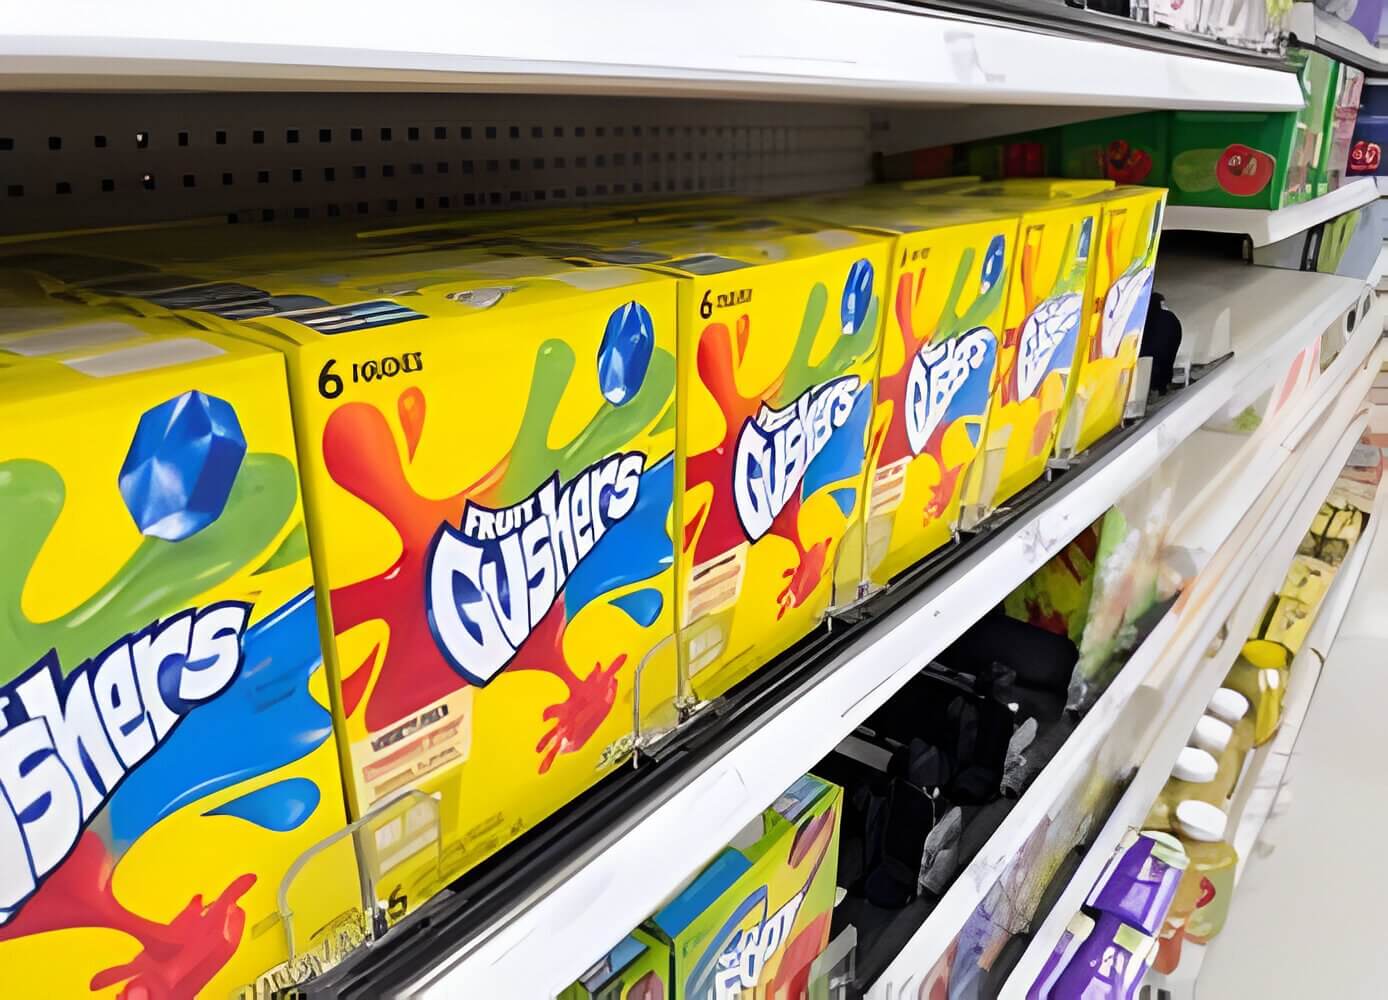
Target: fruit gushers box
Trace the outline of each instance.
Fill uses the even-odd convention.
[[[714,698],[813,629],[831,606],[856,600],[862,578],[864,493],[888,243],[878,235],[733,213],[588,231],[592,259],[636,263],[679,278],[678,405],[676,488],[679,544],[677,555],[680,650],[687,697]]]
[[[1056,453],[1064,459],[1084,450],[1120,425],[1136,369],[1153,285],[1166,189],[1128,186],[1092,197],[1102,205],[1097,251],[1093,255],[1093,301],[1086,318],[1090,327],[1081,347],[1074,384],[1074,396],[1057,439]]]
[[[675,282],[633,268],[577,266],[541,256],[457,247],[324,261],[321,266],[149,292],[142,303],[279,348],[287,358],[316,568],[331,611],[333,675],[353,813],[359,817],[409,788],[436,797],[444,879],[469,868],[585,790],[630,755],[636,675],[645,666],[641,705],[674,701],[672,492],[674,488]],[[439,884],[423,869],[407,893],[409,906]]]
[[[290,958],[276,897],[295,859],[345,823],[341,778],[322,654],[283,358],[278,353],[179,322],[46,298],[35,274],[0,268],[0,649],[0,982],[7,997],[227,997]],[[321,925],[352,904],[356,870],[319,869],[295,916]]]
[[[1091,263],[1100,224],[1101,206],[1089,196],[1112,188],[1112,182],[1024,179],[984,185],[960,194],[919,195],[925,204],[934,198],[1019,213],[1020,225],[1009,278],[998,364],[1000,385],[986,419],[987,433],[982,460],[975,463],[965,490],[964,527],[969,527],[1042,476],[1051,456],[1056,433],[1074,387],[1070,375],[1084,349],[1093,278]]]
[[[878,587],[950,541],[959,524],[962,495],[968,472],[983,445],[990,399],[998,385],[997,361],[1007,283],[1018,226],[1018,214],[915,204],[895,190],[870,189],[861,196],[797,204],[796,209],[838,223],[893,236],[875,416],[868,450],[873,459],[866,533],[866,578]]]
[[[646,929],[669,945],[672,951],[674,1000],[735,1000],[806,996],[811,965],[828,945],[835,894],[843,790],[808,774],[786,791],[774,805],[745,829],[695,880],[649,920]]]

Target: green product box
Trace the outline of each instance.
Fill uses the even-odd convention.
[[[673,1000],[738,1000],[745,996],[804,996],[812,963],[827,946],[836,891],[842,788],[809,775],[799,780],[727,847],[684,889],[645,924],[648,931],[671,948]]]
[[[1060,175],[1061,147],[1061,130],[1056,127],[966,143],[961,150],[961,161],[957,165],[956,172],[981,177],[984,181],[1018,177],[1051,177]]]
[[[1320,53],[1293,49],[1288,58],[1297,69],[1305,104],[1300,111],[1272,112],[1172,112],[1170,131],[1171,166],[1169,203],[1173,204],[1239,208],[1276,209],[1326,193],[1329,185],[1329,142],[1333,119],[1338,65]]]
[[[669,944],[638,927],[574,983],[560,994],[557,1000],[670,1000],[671,953]]]
[[[1154,111],[1069,124],[1061,128],[1062,177],[1110,179],[1120,184],[1137,184],[1153,186],[1168,186],[1170,156],[1169,147],[1170,118],[1166,112]]]

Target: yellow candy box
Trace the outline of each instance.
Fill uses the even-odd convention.
[[[856,600],[863,573],[862,512],[888,244],[880,236],[810,223],[731,212],[588,231],[592,259],[641,265],[679,278],[678,411],[676,438],[677,556],[680,651],[685,700],[718,696],[814,628],[831,606]]]
[[[989,410],[983,460],[975,462],[965,489],[964,527],[971,527],[1042,476],[1051,457],[1057,430],[1075,386],[1071,374],[1086,345],[1093,279],[1091,260],[1101,212],[1100,204],[1088,196],[1113,186],[1108,181],[1045,181],[1038,179],[982,185],[962,194],[935,196],[941,199],[1019,212],[1021,218],[1007,296],[998,366],[1000,386]]]
[[[1019,219],[1014,213],[915,203],[896,190],[871,189],[863,197],[806,202],[802,210],[832,221],[893,236],[889,289],[870,452],[874,460],[867,527],[866,572],[871,585],[881,585],[949,542],[959,524],[964,483],[986,436],[985,420],[997,385],[997,359],[1011,258]]]
[[[248,305],[213,307],[220,314],[250,315],[237,329],[286,350],[320,580],[330,593],[335,660],[353,811],[359,816],[404,787],[439,795],[445,875],[469,869],[626,760],[634,746],[633,703],[638,669],[648,666],[641,707],[674,702],[672,506],[674,485],[675,283],[628,267],[581,267],[537,256],[458,248],[244,280],[268,297]]]
[[[295,859],[344,824],[344,804],[308,554],[283,359],[274,352],[179,322],[46,298],[34,272],[11,270],[0,260],[0,426],[0,544],[5,554],[0,601],[0,972],[6,997],[228,997],[289,957],[276,894]],[[324,868],[306,889],[301,919],[322,924],[337,914],[356,873]]]
[[[1160,188],[1121,187],[1092,197],[1103,206],[1098,243],[1092,266],[1095,273],[1089,326],[1074,382],[1074,397],[1057,440],[1056,455],[1065,459],[1086,449],[1121,423],[1138,358],[1152,290],[1166,191]]]

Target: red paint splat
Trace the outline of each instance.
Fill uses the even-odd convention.
[[[1058,414],[1058,410],[1044,410],[1039,413],[1033,432],[1031,444],[1031,452],[1033,456],[1042,454],[1049,443],[1052,431]]]
[[[367,729],[376,731],[467,685],[441,655],[428,627],[424,582],[429,545],[442,522],[457,524],[468,499],[494,506],[493,495],[506,468],[505,460],[467,488],[451,496],[434,499],[423,497],[409,484],[397,446],[383,414],[373,405],[349,402],[331,413],[323,434],[324,463],[335,482],[380,513],[396,531],[402,548],[396,560],[380,574],[331,591],[333,622],[339,634],[367,621],[384,621],[390,631],[385,653],[350,678],[365,687],[373,669],[378,676],[365,707]],[[551,751],[540,764],[545,771],[555,755],[582,747],[615,701],[616,672],[624,658],[580,681],[564,659],[562,639],[566,621],[562,596],[518,651],[508,670],[527,669],[550,672],[567,686],[569,699],[546,710],[544,717],[554,722]],[[418,392],[418,405],[401,400],[400,411],[419,415],[417,434],[422,435],[426,410],[419,390],[406,390],[405,396]],[[550,737],[537,750],[542,753]]]
[[[426,409],[425,396],[419,387],[412,387],[402,392],[397,403],[398,414],[407,444],[407,455],[409,460],[413,461],[422,433]]]
[[[827,946],[830,929],[830,914],[825,913],[818,916],[796,935],[786,948],[775,976],[766,995],[801,1000],[809,995],[808,989],[811,966]]]
[[[536,746],[536,753],[543,755],[538,770],[543,774],[549,770],[558,754],[571,752],[585,745],[610,713],[617,693],[617,676],[627,659],[626,654],[619,654],[607,668],[598,662],[586,678],[579,679],[570,668],[563,656],[563,635],[567,622],[561,600],[546,615],[520,649],[508,669],[531,669],[553,672],[570,688],[568,700],[545,709],[541,717],[553,724]]]
[[[205,904],[201,895],[195,895],[168,925],[136,915],[116,900],[111,883],[114,863],[100,838],[90,831],[83,833],[73,851],[17,916],[0,929],[0,941],[68,928],[107,928],[123,932],[136,940],[142,949],[130,962],[97,972],[90,981],[90,990],[99,991],[125,983],[117,995],[120,1000],[187,1000],[202,990],[235,953],[244,931],[246,915],[237,902],[256,882],[256,875],[244,874],[234,880],[214,901]]]
[[[343,679],[340,685],[344,712],[348,717],[354,714],[373,674],[381,646],[377,643],[367,657],[351,675]]]

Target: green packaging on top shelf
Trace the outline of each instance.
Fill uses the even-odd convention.
[[[1170,118],[1167,112],[1153,111],[1075,123],[1061,127],[1062,176],[1073,178],[1106,178],[1121,184],[1168,186],[1170,154],[1169,149]]]

